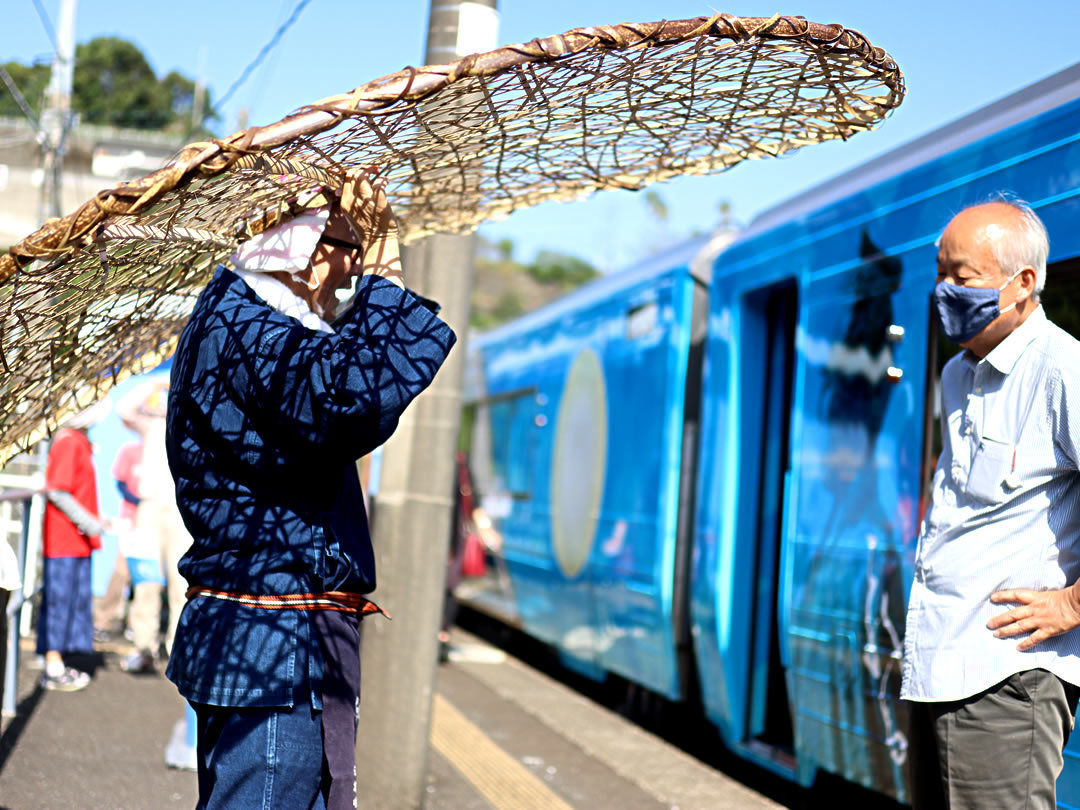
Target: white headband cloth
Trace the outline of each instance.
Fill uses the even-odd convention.
[[[330,214],[330,206],[324,206],[277,225],[247,240],[230,256],[229,261],[235,268],[254,273],[286,272],[295,273],[302,272],[307,268],[325,228]]]

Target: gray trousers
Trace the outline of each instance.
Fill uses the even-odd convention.
[[[997,810],[1053,810],[1056,805],[1056,782],[1063,766],[1063,749],[1072,731],[1080,688],[1065,682],[1044,669],[1033,669],[1014,675],[983,692],[959,701],[908,704],[911,708],[909,760],[912,801],[915,810]]]

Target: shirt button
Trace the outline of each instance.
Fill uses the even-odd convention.
[[[984,392],[983,391],[982,387],[976,387],[975,389],[975,393],[977,394],[981,394]]]

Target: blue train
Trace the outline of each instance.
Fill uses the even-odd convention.
[[[732,751],[806,785],[822,769],[905,801],[906,715],[898,698],[905,608],[918,532],[937,452],[937,379],[950,347],[936,335],[928,298],[935,280],[936,239],[952,212],[1006,188],[1031,203],[1048,226],[1052,248],[1044,304],[1051,319],[1080,336],[1080,70],[1078,64],[764,213],[723,250],[701,238],[579,290],[554,304],[470,341],[466,375],[470,458],[476,489],[504,539],[492,573],[459,589],[461,599],[556,647],[569,667],[599,680],[612,672],[673,701],[698,700]],[[1080,735],[1073,735],[1058,789],[1061,806],[1080,806]]]

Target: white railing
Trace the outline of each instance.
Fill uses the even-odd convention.
[[[19,534],[15,548],[21,582],[19,587],[10,592],[3,620],[6,626],[7,638],[1,711],[4,717],[15,717],[17,704],[20,643],[22,636],[30,632],[30,603],[40,589],[37,574],[41,543],[41,529],[45,502],[44,489],[0,489],[0,528],[3,532],[0,542],[8,542],[8,529],[13,526]],[[14,507],[21,504],[19,519],[13,517]]]

